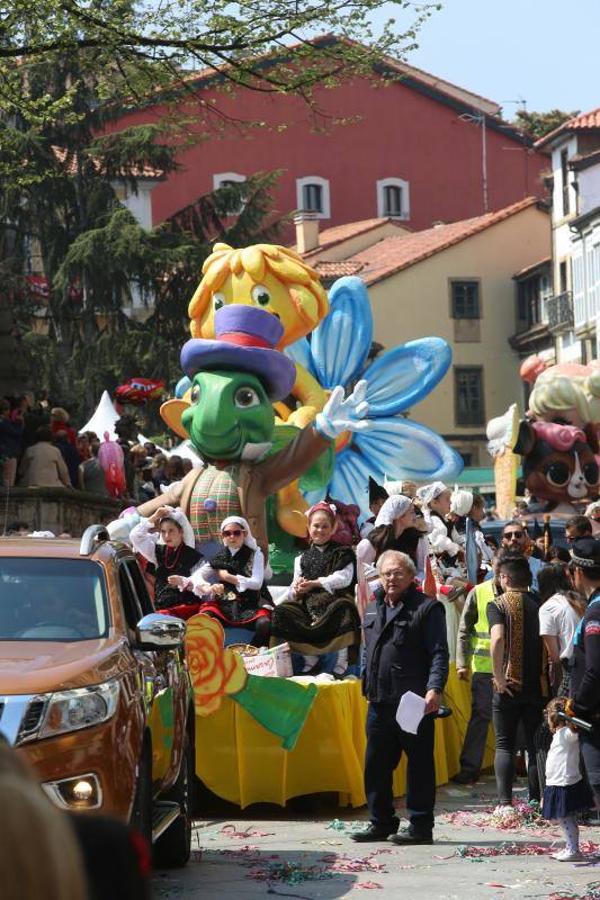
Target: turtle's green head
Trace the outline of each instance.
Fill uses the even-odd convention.
[[[258,377],[252,374],[234,371],[217,370],[200,372],[194,377],[191,392],[191,406],[182,414],[182,423],[188,432],[192,443],[204,459],[236,460],[241,458],[245,446],[250,443],[259,444],[271,441],[274,427],[274,412],[262,383]]]

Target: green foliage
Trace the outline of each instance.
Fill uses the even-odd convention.
[[[554,109],[543,113],[533,111],[519,110],[516,115],[514,124],[533,139],[537,141],[571,118],[577,115],[579,111],[574,111],[568,112],[558,109]]]
[[[284,0],[239,0],[234,3],[208,3],[204,0],[179,0],[171,3],[148,0],[12,0],[1,18],[0,63],[0,99],[5,112],[19,114],[25,106],[30,122],[59,122],[82,114],[76,98],[82,87],[92,84],[100,102],[135,103],[160,89],[187,88],[190,71],[212,71],[226,91],[242,85],[264,92],[285,91],[308,95],[316,84],[330,85],[342,71],[365,74],[383,54],[402,56],[415,47],[418,29],[441,3],[410,0],[305,0],[301,3]],[[60,69],[66,59],[78,69],[74,80],[35,83],[39,64]],[[393,17],[377,27],[378,12],[396,12],[402,21],[400,28]],[[311,40],[316,34],[341,35],[342,41],[321,40],[317,46]],[[36,88],[23,97],[23,76]],[[294,52],[284,55],[291,44]]]
[[[0,145],[0,283],[12,299],[14,314],[37,386],[70,408],[78,418],[87,417],[105,388],[111,391],[127,378],[135,376],[158,377],[173,385],[181,375],[177,354],[188,333],[187,305],[197,285],[203,262],[216,238],[241,246],[276,237],[278,224],[271,215],[270,192],[278,173],[262,175],[204,196],[156,228],[146,230],[120,201],[138,190],[139,178],[162,177],[177,167],[178,135],[173,122],[165,137],[164,126],[144,125],[109,134],[101,132],[116,113],[114,109],[100,107],[96,82],[82,81],[76,95],[77,117],[41,123],[27,115],[27,103],[19,116],[1,123],[4,140]],[[27,86],[31,96],[43,82],[60,94],[61,84],[78,81],[80,68],[65,60],[59,72],[39,62]],[[29,271],[45,276],[49,290],[47,300],[40,301],[25,273]],[[125,314],[135,308],[135,316]]]

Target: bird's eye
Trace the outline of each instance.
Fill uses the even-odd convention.
[[[267,306],[269,303],[271,298],[268,289],[263,285],[258,284],[253,287],[251,293],[252,298],[254,302],[260,306]]]
[[[199,385],[194,385],[191,392],[190,398],[192,404],[197,404],[200,398],[201,392]]]
[[[242,409],[246,409],[260,405],[260,399],[257,393],[253,388],[247,387],[241,387],[237,389],[234,398],[235,407]]]
[[[213,306],[215,313],[219,309],[223,307],[225,303],[225,295],[221,292],[216,292],[212,294]]]

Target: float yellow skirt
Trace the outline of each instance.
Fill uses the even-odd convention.
[[[292,797],[319,792],[338,792],[340,805],[363,806],[366,801],[363,783],[363,771],[366,742],[365,729],[367,704],[361,693],[360,681],[353,679],[318,685],[318,693],[295,748],[290,751],[282,750],[280,739],[261,726],[242,708],[228,697],[224,697],[219,709],[209,716],[196,718],[196,772],[209,789],[219,797],[244,807],[256,802],[269,802],[283,805]],[[437,784],[445,784],[459,769],[459,759],[464,735],[470,714],[470,683],[458,680],[453,664],[444,695],[444,701],[453,711],[452,717],[436,721],[435,761]],[[394,776],[394,794],[401,797],[405,792],[405,761],[404,756]],[[489,738],[483,766],[493,763],[493,740]]]

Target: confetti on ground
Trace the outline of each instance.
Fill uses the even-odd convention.
[[[220,834],[242,839],[271,836],[275,836],[275,832],[266,832],[260,831],[252,827],[250,827],[245,830],[238,830],[234,824],[225,824],[220,830]]]
[[[527,829],[532,836],[550,836],[556,834],[556,824],[543,818],[540,806],[536,801],[529,802],[517,799],[512,806],[494,807],[488,807],[475,813],[461,810],[443,813],[439,818],[445,823],[460,827],[472,827],[480,829],[492,828],[496,830],[509,831]]]
[[[586,886],[584,895],[564,890],[559,891],[550,895],[548,900],[600,900],[600,882],[595,882]]]
[[[329,823],[325,828],[338,831],[355,830],[361,830],[365,828],[368,823],[360,820],[351,822],[347,822],[336,818]]]
[[[299,864],[287,861],[282,863],[261,863],[250,871],[248,877],[254,880],[272,882],[281,882],[291,885],[295,885],[310,881],[318,881],[327,880],[335,877],[334,873],[321,866],[303,866]]]
[[[354,874],[358,872],[370,872],[385,873],[387,870],[384,864],[376,861],[376,857],[380,854],[385,853],[390,853],[390,850],[379,849],[374,851],[363,857],[352,857],[348,855],[328,854],[321,861],[326,864],[329,870],[338,874]]]
[[[467,858],[474,861],[482,861],[486,858],[502,856],[532,856],[547,855],[553,851],[554,847],[550,845],[526,844],[522,844],[511,842],[503,842],[495,846],[485,846],[463,845],[458,847],[456,851],[456,855],[462,858]]]

